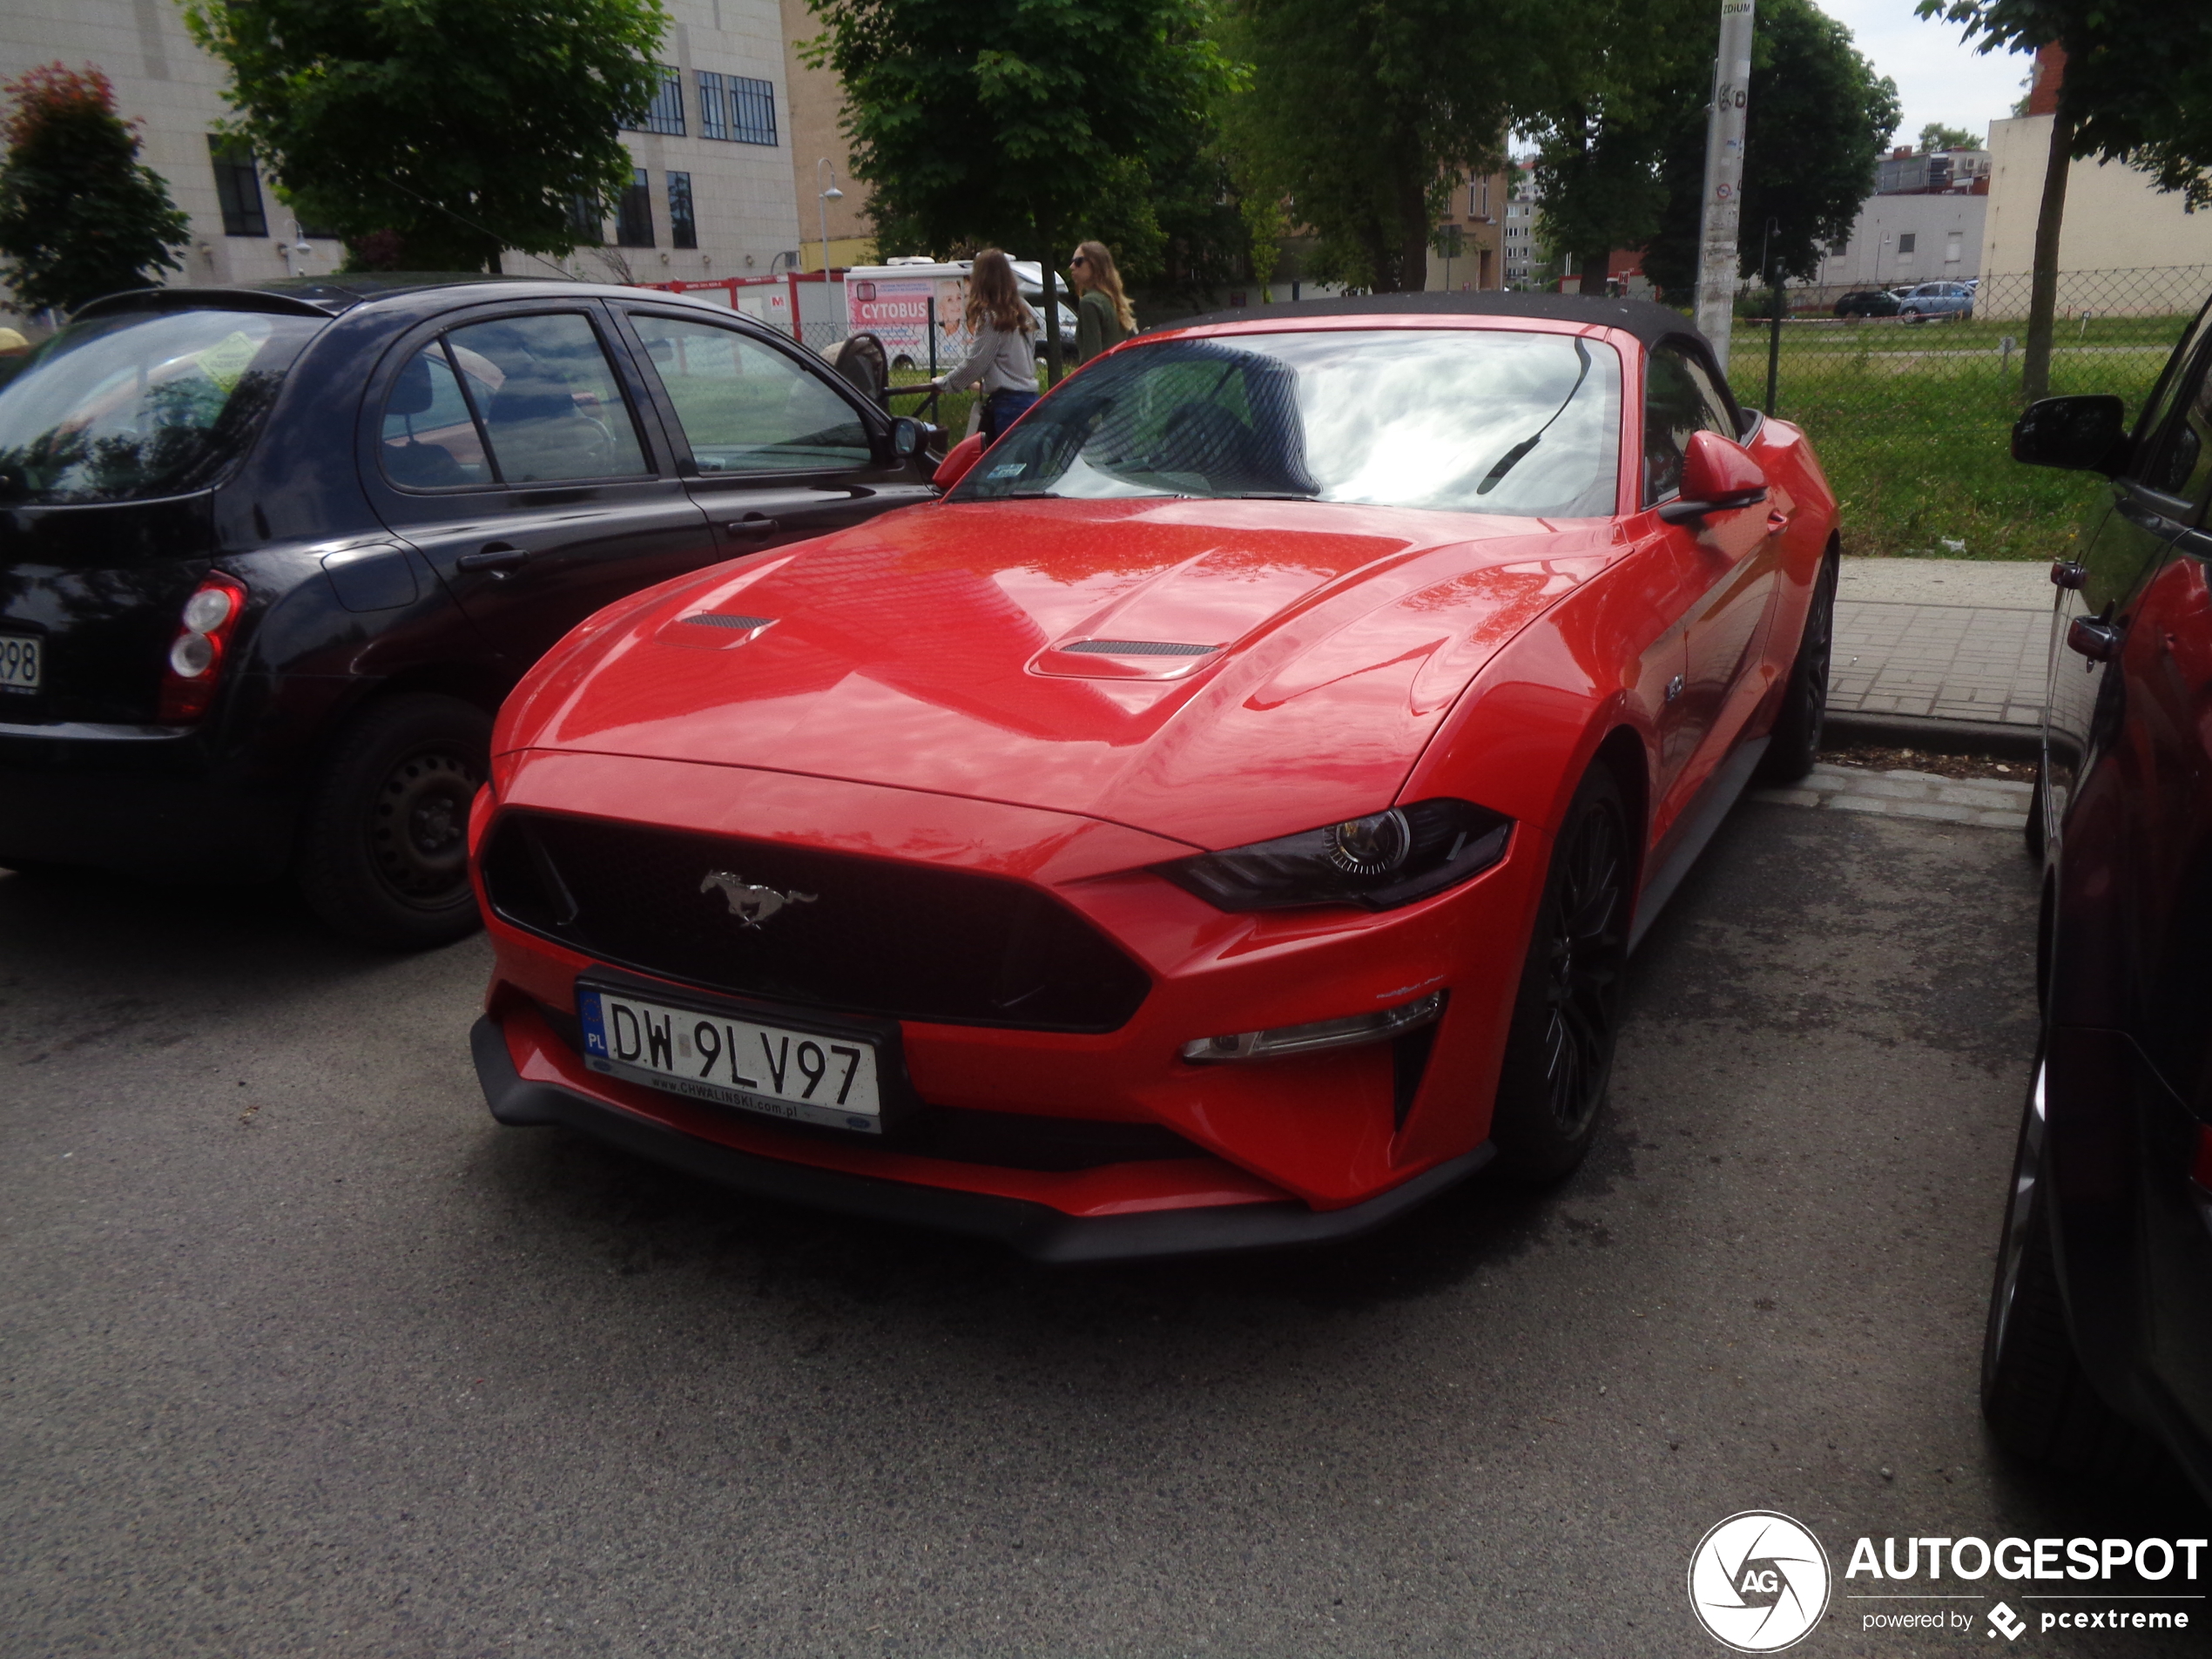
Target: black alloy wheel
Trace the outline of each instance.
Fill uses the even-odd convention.
[[[2155,1441],[2103,1401],[2080,1365],[2066,1321],[2045,1195],[2045,1068],[2039,1055],[2022,1121],[1986,1323],[1980,1378],[1981,1409],[1997,1440],[2014,1454],[2071,1473],[2128,1486],[2155,1478],[2163,1463]]]
[[[464,937],[480,924],[467,869],[467,822],[473,798],[487,775],[490,717],[474,705],[442,696],[415,693],[374,702],[343,731],[333,748],[303,830],[299,880],[310,905],[332,927],[365,942],[402,949],[425,948]]]
[[[1609,1081],[1615,1047],[1633,892],[1634,862],[1624,803],[1612,771],[1602,762],[1583,779],[1554,845],[1508,1035],[1492,1129],[1501,1168],[1511,1177],[1535,1184],[1556,1181],[1574,1170],[1587,1153]]]
[[[1835,603],[1838,570],[1836,557],[1825,556],[1817,577],[1796,654],[1768,746],[1757,772],[1762,781],[1775,783],[1796,782],[1807,775],[1817,762],[1824,728],[1832,659]]]

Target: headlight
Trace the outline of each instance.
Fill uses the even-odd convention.
[[[1504,854],[1512,830],[1512,819],[1466,801],[1443,798],[1406,806],[1241,848],[1192,857],[1155,867],[1157,873],[1224,911],[1243,912],[1302,906],[1343,904],[1384,911],[1427,897],[1490,867]]]

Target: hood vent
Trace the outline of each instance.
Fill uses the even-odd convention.
[[[769,626],[774,619],[757,617],[722,613],[697,613],[679,618],[680,622],[698,625],[745,631],[753,631]]]
[[[1189,658],[1208,655],[1223,649],[1220,645],[1166,642],[1092,639],[1073,643],[1060,648],[1072,653],[1145,657]]]

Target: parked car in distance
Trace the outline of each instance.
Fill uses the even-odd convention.
[[[88,305],[0,390],[0,866],[91,865],[211,883],[293,879],[334,927],[388,946],[427,946],[475,929],[463,833],[500,698],[536,658],[582,618],[639,588],[932,498],[925,428],[876,409],[812,354],[725,310],[657,292],[556,281],[343,278],[124,293]]]
[[[2188,329],[2131,428],[2117,396],[2053,397],[2029,407],[2013,435],[2017,460],[2105,474],[2113,483],[2052,574],[2057,587],[2041,771],[2027,834],[2041,861],[2042,1043],[2022,1122],[1985,1339],[1981,1401],[2000,1439],[2019,1452],[2080,1474],[2138,1475],[2161,1446],[2212,1501],[2212,1025],[2205,1018],[2212,977],[2212,306]]]
[[[1898,290],[1896,294],[1899,316],[1919,321],[1934,316],[1953,316],[1963,320],[1971,316],[1974,298],[1973,290],[1959,281],[1937,281]]]
[[[1823,718],[1838,547],[1836,502],[1801,431],[1737,406],[1706,343],[1681,314],[1649,303],[1555,295],[1429,293],[1258,306],[1136,337],[1062,383],[987,451],[973,437],[946,458],[947,498],[731,570],[675,579],[598,614],[530,672],[503,708],[470,838],[496,959],[474,1056],[493,1115],[510,1125],[563,1123],[752,1192],[966,1231],[1061,1261],[1318,1242],[1372,1229],[1493,1160],[1520,1180],[1561,1178],[1590,1145],[1608,1084],[1626,957],[1753,772],[1794,779],[1811,768]]]
[[[1845,293],[1833,307],[1834,314],[1840,318],[1862,317],[1886,317],[1898,315],[1900,307],[1896,296],[1888,291],[1878,289],[1865,289]]]

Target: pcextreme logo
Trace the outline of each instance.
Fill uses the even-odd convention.
[[[1772,1653],[1794,1645],[1817,1624],[1828,1606],[1831,1573],[1825,1552],[1814,1534],[1799,1522],[1777,1512],[1754,1510],[1731,1515],[1709,1530],[1693,1553],[1689,1573],[1689,1595],[1693,1612],[1707,1632],[1728,1648],[1744,1653]]]

